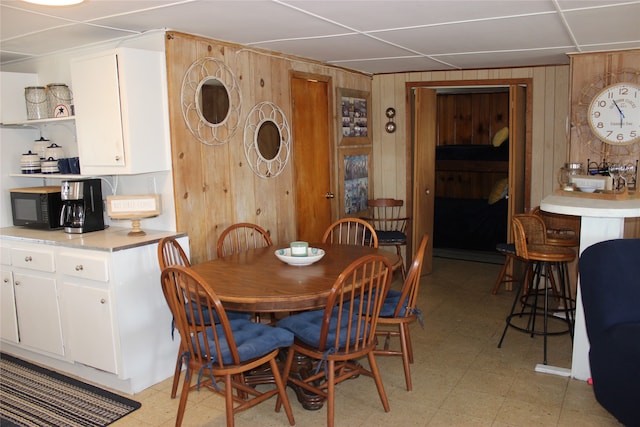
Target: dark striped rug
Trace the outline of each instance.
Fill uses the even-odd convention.
[[[2,353],[0,357],[0,426],[7,426],[106,426],[139,408],[142,404],[55,372]]]

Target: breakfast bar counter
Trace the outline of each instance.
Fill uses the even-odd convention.
[[[574,194],[570,195],[554,194],[544,198],[540,205],[540,210],[558,214],[581,216],[580,242],[579,251],[580,255],[588,247],[599,242],[624,237],[624,218],[631,218],[640,217],[640,198],[634,195],[624,199],[612,200],[603,198],[599,199],[590,195],[583,197]],[[590,379],[589,352],[589,344],[585,324],[584,311],[581,298],[580,279],[578,278],[576,301],[575,325],[571,373],[571,377],[581,380],[586,380]]]

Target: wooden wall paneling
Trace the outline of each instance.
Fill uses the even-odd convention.
[[[491,98],[491,111],[489,137],[488,144],[492,143],[493,137],[498,131],[509,125],[509,95],[507,91],[504,92],[496,93]]]
[[[192,261],[198,262],[215,256],[215,243],[221,231],[233,222],[248,221],[257,223],[271,232],[274,242],[293,240],[295,235],[292,159],[277,177],[264,179],[254,174],[244,156],[244,127],[248,112],[258,101],[269,101],[278,105],[290,121],[291,117],[289,71],[294,69],[332,77],[338,86],[371,92],[371,78],[366,75],[280,54],[171,31],[168,35],[167,46],[173,173],[175,191],[177,229],[189,233]],[[209,56],[221,60],[230,68],[239,81],[242,98],[242,112],[236,134],[226,144],[219,146],[205,146],[192,136],[182,118],[180,90],[184,73],[195,60]],[[333,105],[332,116],[335,121],[336,111]],[[260,76],[265,82],[260,86]]]
[[[395,136],[391,142],[394,149],[394,153],[397,175],[399,177],[405,176],[405,182],[401,178],[395,181],[395,197],[405,201],[403,215],[407,213],[407,201],[406,197],[408,189],[406,183],[411,169],[407,167],[407,163],[401,159],[406,158],[405,144],[397,144],[398,140],[406,141],[406,127],[399,125],[408,115],[406,98],[404,90],[405,84],[405,76],[401,74],[399,75],[394,75],[394,87],[393,91],[395,100],[394,107],[396,110],[396,119],[395,117],[396,129]],[[393,180],[385,179],[388,182],[393,182]],[[408,236],[412,235],[409,231]],[[403,259],[407,260],[406,255]]]
[[[288,60],[275,59],[271,60],[271,101],[281,108],[289,124],[291,140],[289,160],[283,171],[276,177],[266,181],[271,181],[272,187],[267,188],[263,196],[262,204],[269,207],[268,222],[275,225],[274,243],[280,242],[283,246],[296,239],[295,230],[288,224],[295,224],[295,214],[293,182],[294,177],[293,158],[291,154],[295,142],[291,133],[292,119],[292,110],[290,88],[290,76],[289,71],[291,64]]]
[[[490,136],[491,128],[491,118],[492,94],[477,93],[475,94],[471,94],[472,108],[471,116],[472,122],[472,144],[491,144]]]
[[[533,74],[534,83],[533,88],[533,116],[535,121],[532,127],[532,146],[529,155],[531,166],[529,177],[531,181],[531,195],[530,206],[538,206],[543,197],[544,188],[544,172],[545,156],[545,124],[548,119],[550,114],[547,110],[548,105],[545,99],[546,92],[545,91],[547,74],[545,68],[541,67],[534,69]]]
[[[192,38],[187,38],[168,32],[166,45],[168,76],[169,110],[171,127],[171,145],[176,206],[176,225],[178,231],[185,231],[189,234],[191,249],[191,255],[197,260],[199,255],[197,248],[206,245],[206,235],[200,231],[206,227],[203,223],[204,218],[195,217],[189,213],[206,210],[204,200],[201,196],[201,183],[203,179],[203,172],[201,168],[192,166],[194,159],[200,159],[200,144],[192,135],[184,123],[181,106],[181,93],[182,81],[184,74],[197,56],[197,47]]]
[[[471,94],[463,94],[465,95],[456,96],[455,105],[455,115],[456,115],[454,144],[472,144],[472,139],[473,131]]]

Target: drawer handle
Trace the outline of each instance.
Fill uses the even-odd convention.
[[[81,265],[76,265],[75,270],[78,271],[82,271],[83,269],[83,265],[79,264]]]
[[[105,304],[106,303],[106,299],[105,298],[101,298],[100,302],[101,304]]]
[[[5,283],[9,283],[9,280],[6,278],[4,278],[3,282]]]
[[[17,286],[21,285],[21,282],[19,281],[15,281],[15,285]]]
[[[24,258],[25,262],[30,262],[32,261],[32,257],[31,256],[27,256]]]

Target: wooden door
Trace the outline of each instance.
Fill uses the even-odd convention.
[[[414,120],[413,143],[413,188],[411,193],[413,197],[412,223],[412,241],[418,243],[425,233],[430,236],[424,259],[423,274],[431,273],[432,267],[434,207],[435,187],[435,158],[437,110],[436,90],[416,87],[414,94],[414,107],[415,115]]]
[[[296,229],[296,238],[303,241],[320,242],[324,232],[331,223],[332,204],[337,203],[331,184],[331,172],[333,168],[331,162],[330,113],[330,100],[329,93],[330,81],[293,75],[292,82],[293,163],[295,170],[295,205],[297,222]]]
[[[525,187],[526,183],[525,180],[527,167],[526,160],[526,88],[518,85],[510,85],[509,141],[509,183],[508,224],[507,239],[510,243],[513,240],[511,228],[511,219],[513,215],[525,212]]]

